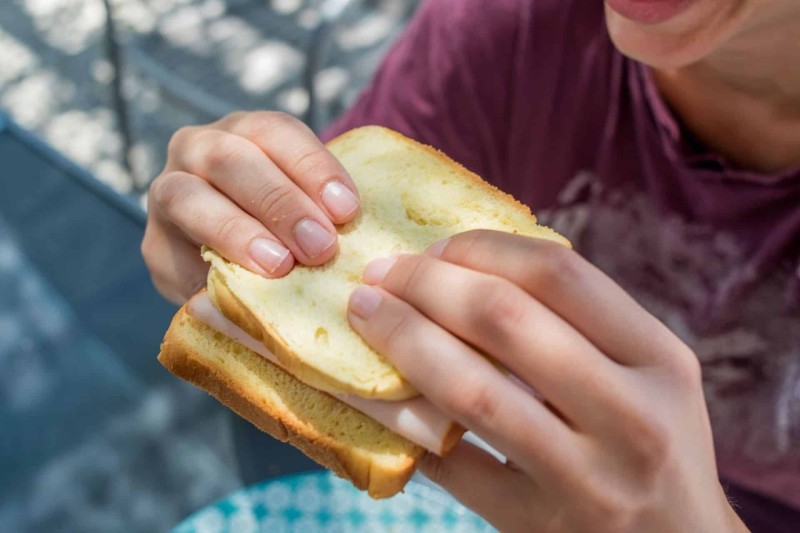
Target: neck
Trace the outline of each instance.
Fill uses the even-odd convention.
[[[698,62],[681,68],[655,71],[656,81],[666,100],[670,103],[689,129],[704,143],[726,156],[737,166],[757,171],[774,172],[800,165],[800,36],[800,1],[791,13],[771,14],[771,20],[756,21],[746,30],[730,39],[723,48]]]
[[[800,7],[795,12],[782,14],[786,19],[757,21],[746,30],[730,39],[726,45],[703,60],[684,68],[686,72],[727,89],[755,99],[781,107],[785,106],[794,107],[800,106]]]

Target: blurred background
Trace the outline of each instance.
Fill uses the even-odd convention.
[[[174,310],[154,292],[139,254],[147,186],[162,167],[169,135],[183,125],[208,122],[236,109],[279,109],[299,116],[319,132],[355,98],[418,3],[413,0],[3,0],[0,4],[0,492],[0,531],[165,531],[191,513],[241,486],[242,476],[233,441],[231,416],[210,398],[167,374],[155,360],[158,344]],[[269,475],[284,474],[282,463],[275,462]]]
[[[378,61],[417,3],[413,0],[4,0],[0,5],[0,106],[18,123],[36,133],[63,154],[121,193],[141,193],[163,165],[164,149],[171,134],[182,125],[204,123],[239,109],[280,109],[304,119],[318,131],[351,102],[370,77]]]

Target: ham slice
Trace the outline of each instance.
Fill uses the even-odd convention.
[[[336,398],[377,421],[393,431],[424,448],[440,456],[445,454],[458,442],[464,431],[461,427],[442,413],[424,397],[420,396],[408,400],[395,402],[365,399],[351,394],[334,394]],[[207,294],[203,292],[194,296],[187,304],[187,311],[192,317],[259,354],[276,366],[283,368],[276,356],[262,344],[225,317],[220,311],[215,308]]]

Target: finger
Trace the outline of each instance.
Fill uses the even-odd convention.
[[[535,477],[563,469],[577,462],[571,459],[576,451],[572,431],[560,420],[529,393],[511,382],[483,357],[445,330],[425,317],[407,303],[380,289],[362,285],[351,296],[348,316],[353,327],[375,350],[389,358],[403,375],[444,412],[480,436],[491,445],[509,457]]]
[[[291,270],[294,260],[288,249],[258,221],[243,211],[229,199],[199,177],[184,172],[174,172],[159,177],[152,185],[150,195],[151,206],[157,213],[198,245],[204,244],[214,249],[228,259],[266,277],[276,277],[284,275]]]
[[[201,258],[199,247],[185,240],[181,234],[173,228],[165,228],[163,224],[151,224],[147,228],[142,244],[142,254],[150,272],[153,283],[160,294],[173,303],[181,306],[193,295],[206,285],[208,266]]]
[[[429,254],[470,269],[500,276],[521,287],[568,322],[608,356],[623,364],[633,366],[657,364],[675,357],[676,350],[685,353],[686,347],[669,329],[644,309],[611,279],[576,253],[556,243],[499,232],[479,230],[462,233],[431,247]]]
[[[330,259],[336,252],[337,233],[335,228],[324,212],[266,156],[258,147],[248,140],[233,134],[211,129],[203,129],[190,138],[181,149],[175,149],[175,158],[178,167],[205,179],[267,228],[285,245],[289,248],[297,260],[305,264],[318,265]]]
[[[347,222],[355,218],[359,210],[359,198],[356,186],[340,162],[332,155],[309,127],[292,116],[279,112],[268,111],[248,113],[233,117],[229,122],[223,122],[223,126],[228,128],[231,132],[249,139],[256,145],[329,216],[332,221],[338,224]]]
[[[510,281],[425,256],[404,255],[375,261],[365,269],[364,282],[379,283],[382,288],[409,304],[447,330],[498,361],[554,405],[558,412],[573,424],[583,428],[594,428],[608,424],[615,411],[609,408],[620,402],[619,386],[622,368],[604,356],[574,328]]]
[[[538,522],[535,510],[538,494],[533,480],[521,471],[509,469],[488,453],[462,439],[445,458],[440,458],[433,454],[427,454],[420,463],[419,469],[426,477],[446,490],[460,502],[481,516],[501,531],[531,531]]]

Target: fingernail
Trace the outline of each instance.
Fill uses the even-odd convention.
[[[365,283],[372,284],[380,284],[397,261],[398,256],[390,256],[392,257],[381,258],[371,261],[365,268],[362,278]]]
[[[265,270],[270,274],[275,273],[291,252],[279,243],[269,239],[262,238],[258,238],[251,241],[249,248],[250,256]]]
[[[425,254],[432,257],[440,257],[448,244],[449,244],[450,240],[449,238],[437,242],[433,244],[426,250]]]
[[[303,252],[308,258],[313,259],[321,255],[335,243],[336,237],[330,233],[321,225],[317,222],[311,219],[304,219],[295,226],[294,233],[295,238],[299,246]]]
[[[341,183],[337,181],[330,181],[323,189],[321,197],[323,203],[333,216],[338,219],[345,218],[353,213],[359,207],[359,200],[353,192]]]
[[[373,287],[363,285],[355,289],[350,298],[349,304],[349,308],[352,313],[362,319],[367,320],[373,315],[380,305],[383,299],[381,294]]]

